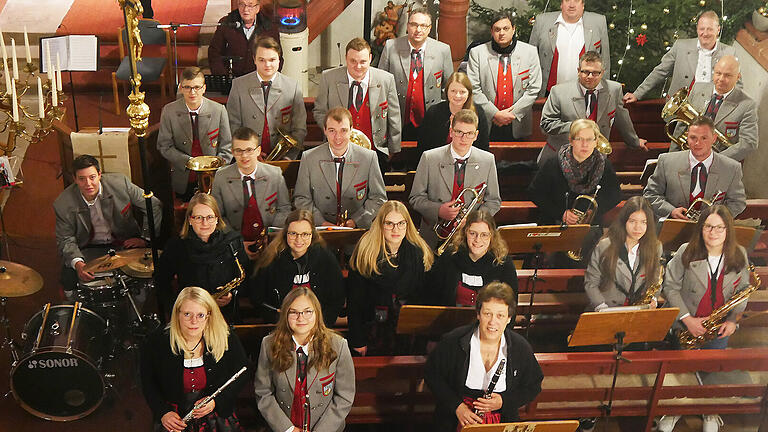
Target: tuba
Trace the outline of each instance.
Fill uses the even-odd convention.
[[[578,217],[577,224],[590,224],[594,218],[595,215],[598,208],[598,204],[596,200],[596,196],[602,186],[597,185],[594,194],[591,195],[583,194],[577,196],[570,211]],[[581,254],[581,249],[574,251],[568,251],[566,256],[575,261],[581,261],[583,258]],[[587,207],[583,210],[578,209],[576,205],[580,200],[583,200],[587,202]]]
[[[373,149],[372,143],[368,137],[361,131],[353,128],[350,132],[349,139],[350,142],[366,149],[371,150]]]
[[[272,161],[281,160],[287,153],[298,145],[298,141],[294,138],[281,130],[282,129],[278,128],[276,130],[280,137],[278,141],[272,149],[269,154],[266,158],[266,161]]]
[[[456,203],[452,206],[461,208],[459,212],[454,219],[450,220],[440,219],[434,226],[434,230],[438,238],[443,241],[436,251],[436,255],[441,255],[457,231],[471,211],[475,209],[487,188],[487,183],[483,183],[479,191],[472,188],[464,188],[459,194]],[[468,204],[459,200],[468,191],[473,194],[473,198]]]
[[[670,140],[676,144],[683,150],[688,150],[687,135],[687,129],[694,118],[701,115],[687,100],[688,94],[688,88],[681,88],[666,102],[662,110],[662,118],[666,122],[665,131]],[[713,149],[718,152],[725,150],[732,145],[729,139],[718,130],[714,130],[717,139],[713,145]],[[681,123],[686,126],[686,129],[678,138],[673,135],[674,128],[671,127],[677,123]]]
[[[210,194],[214,177],[217,170],[225,165],[224,159],[219,156],[197,156],[189,159],[186,164],[186,168],[193,172],[197,173],[197,192]]]
[[[706,331],[702,336],[695,337],[685,327],[678,335],[678,339],[682,348],[687,349],[695,349],[716,338],[719,329],[726,319],[729,312],[742,303],[748,300],[749,296],[761,286],[761,280],[755,271],[754,265],[750,263],[749,268],[751,278],[754,282],[745,289],[736,293],[726,302],[720,307],[712,312],[708,318],[701,323]]]
[[[714,202],[718,200],[723,193],[722,191],[718,190],[713,197],[709,200],[702,198],[696,198],[690,205],[684,214],[688,219],[694,222],[698,222],[702,210],[705,205],[708,207],[712,206]],[[701,204],[698,209],[695,208],[698,203],[702,203]]]
[[[658,295],[662,288],[664,278],[665,268],[665,261],[663,257],[660,260],[659,274],[657,280],[648,287],[645,292],[643,296],[632,304],[633,306],[642,305],[647,305],[651,303],[654,298]]]

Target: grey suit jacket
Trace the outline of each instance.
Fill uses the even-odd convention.
[[[369,73],[368,94],[374,145],[377,149],[386,154],[400,152],[401,140],[400,104],[394,77],[391,73],[370,66]],[[325,116],[330,109],[339,106],[348,107],[349,89],[349,83],[346,66],[343,66],[323,71],[320,81],[318,92],[313,110],[313,114],[317,124],[324,128]]]
[[[184,193],[187,186],[189,172],[186,168],[186,163],[190,158],[193,139],[192,125],[188,109],[182,97],[164,106],[161,113],[160,127],[157,142],[157,149],[169,162],[171,166],[171,177],[173,189],[176,193]],[[205,97],[198,116],[198,134],[203,155],[219,155],[228,163],[232,160],[231,145],[231,132],[227,112],[224,106]]]
[[[100,201],[103,214],[115,238],[123,240],[136,237],[149,238],[149,227],[146,215],[146,202],[143,196],[143,190],[131,182],[125,175],[116,173],[104,173],[101,178],[102,195]],[[92,227],[89,209],[83,198],[76,184],[71,184],[55,200],[53,205],[56,217],[56,224],[55,229],[58,251],[65,266],[69,266],[73,258],[85,258],[80,249],[88,244]],[[160,200],[156,197],[152,197],[152,206],[156,232],[159,232],[162,218],[162,206]],[[133,213],[134,208],[144,215],[143,227],[139,227]]]
[[[282,227],[286,217],[291,210],[290,198],[286,184],[280,168],[265,163],[257,162],[257,166],[255,182],[255,191],[256,201],[263,221],[266,227],[273,226]],[[241,231],[245,196],[240,172],[236,164],[232,164],[217,171],[214,179],[211,193],[217,201],[225,222],[237,231]]]
[[[577,81],[572,81],[553,86],[542,110],[541,127],[542,131],[547,134],[547,145],[542,149],[539,159],[539,164],[550,157],[554,157],[561,146],[569,142],[569,132],[572,121],[586,118],[586,112],[584,95]],[[627,145],[631,147],[639,147],[639,139],[636,133],[628,111],[624,106],[622,100],[623,94],[621,84],[610,80],[602,80],[602,89],[598,91],[598,102],[597,123],[601,132],[606,138],[610,137],[612,126],[616,125]]]
[[[681,88],[690,86],[695,77],[698,60],[697,38],[677,40],[669,51],[662,57],[661,61],[635,90],[634,95],[640,100],[644,99],[651,90],[661,84],[671,76],[668,94],[672,95]],[[735,51],[733,47],[718,41],[716,49],[712,56],[712,68],[724,55],[734,55]]]
[[[290,135],[298,141],[301,146],[307,134],[306,121],[306,111],[301,87],[296,80],[277,71],[273,79],[268,95],[268,106],[266,110],[272,148],[280,139],[277,128]],[[264,127],[265,109],[263,93],[260,80],[256,71],[234,79],[226,106],[229,118],[229,122],[232,132],[243,126],[252,128],[260,137]],[[294,158],[298,156],[300,148],[295,148],[288,154]]]
[[[557,33],[558,27],[555,23],[561,12],[557,11],[540,14],[536,17],[529,41],[530,44],[537,47],[541,66],[543,84],[538,96],[544,97],[557,42]],[[585,47],[585,51],[595,51],[600,54],[605,71],[605,76],[610,78],[610,45],[605,16],[591,12],[583,12],[583,23]]]
[[[669,307],[676,307],[680,309],[675,326],[679,328],[686,327],[678,320],[684,315],[689,314],[695,316],[698,306],[708,287],[709,269],[706,259],[702,260],[692,261],[687,269],[683,264],[682,255],[689,243],[683,243],[667,265],[663,289],[663,293]],[[750,282],[748,266],[746,266],[739,272],[728,272],[723,277],[723,297],[726,302],[736,293],[748,287]],[[736,317],[745,310],[747,302],[745,301],[731,311],[727,316],[728,321],[736,321]],[[746,258],[747,254],[745,249],[739,245],[739,250]]]
[[[342,207],[359,228],[369,228],[381,205],[387,200],[384,182],[375,152],[350,143],[343,170],[341,193]],[[303,152],[301,159],[294,194],[294,204],[296,209],[303,208],[313,211],[315,222],[318,226],[324,221],[335,223],[337,214],[336,179],[336,165],[332,158],[328,143]]]
[[[653,207],[656,217],[666,217],[677,207],[688,207],[690,203],[691,170],[689,162],[689,150],[662,154],[658,157],[658,163],[644,190],[643,195]],[[714,158],[708,174],[704,195],[705,199],[710,199],[719,191],[725,192],[724,201],[717,201],[728,207],[735,218],[746,208],[746,197],[742,179],[742,164],[714,152]]]
[[[450,144],[423,152],[416,171],[409,201],[412,207],[421,214],[422,218],[420,233],[429,244],[434,247],[437,242],[437,238],[432,228],[438,219],[438,210],[443,203],[451,201],[453,186],[455,161],[452,156]],[[472,148],[465,171],[464,187],[478,189],[485,182],[488,186],[479,207],[494,216],[499,210],[501,203],[495,160],[492,153],[476,148]]]
[[[354,365],[346,339],[334,334],[331,339],[331,343],[338,356],[326,370],[318,370],[313,367],[307,369],[307,390],[310,406],[310,430],[317,432],[339,432],[345,429],[345,420],[352,407],[355,394],[355,374]],[[258,409],[273,431],[282,432],[293,426],[290,419],[290,413],[293,401],[296,375],[296,352],[292,350],[292,366],[284,372],[278,372],[273,368],[269,356],[274,340],[274,334],[270,334],[263,339],[254,381],[254,386]],[[311,350],[308,354],[308,362],[311,363],[314,354]]]
[[[719,154],[726,156],[738,161],[742,161],[758,147],[758,136],[757,109],[754,101],[750,98],[737,86],[720,104],[715,120],[715,128],[726,136],[733,145]],[[695,109],[701,114],[705,113],[714,92],[714,85],[710,83],[695,83],[691,91],[688,100]],[[680,125],[675,129],[676,136],[686,130],[686,126]],[[670,146],[670,151],[680,150],[673,141]]]
[[[594,310],[600,305],[604,303],[611,307],[622,306],[627,298],[626,294],[620,291],[617,286],[629,292],[639,292],[644,293],[647,288],[646,279],[649,285],[657,281],[658,274],[650,275],[646,274],[646,270],[642,267],[638,270],[634,285],[632,283],[632,270],[622,259],[618,259],[616,265],[616,274],[612,277],[605,290],[600,289],[602,272],[600,264],[606,251],[610,245],[610,238],[602,238],[593,251],[585,273],[584,285],[586,293],[590,303],[590,310]],[[659,243],[658,258],[662,252],[662,245]],[[637,265],[641,265],[638,261]]]
[[[431,38],[427,38],[423,52],[425,112],[431,106],[441,101],[443,97],[443,84],[453,74],[453,67],[450,47],[446,44]],[[387,40],[378,64],[378,68],[390,72],[394,76],[401,109],[401,125],[405,125],[409,121],[408,114],[405,110],[411,60],[411,50],[407,36]]]
[[[513,87],[514,95],[513,112],[516,118],[512,123],[514,137],[528,137],[532,132],[532,107],[538,95],[542,85],[542,78],[538,56],[535,46],[519,41],[511,54],[510,62],[512,75],[514,79]],[[476,105],[481,106],[491,127],[493,117],[499,110],[494,104],[496,95],[498,68],[500,55],[491,49],[491,41],[470,49],[467,73],[473,86],[473,99]]]

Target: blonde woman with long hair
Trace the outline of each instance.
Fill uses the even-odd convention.
[[[206,396],[210,395],[247,363],[246,354],[237,336],[229,331],[228,325],[211,295],[201,287],[187,287],[180,292],[172,309],[170,324],[162,331],[152,335],[141,348],[140,373],[144,396],[153,414],[156,431],[180,432],[191,426],[194,431],[226,432],[242,430],[234,410],[235,400],[240,390],[246,383],[246,378],[242,376],[206,405],[196,410],[190,423],[183,422],[182,417]]]
[[[373,351],[379,354],[388,353],[394,346],[394,327],[400,307],[407,303],[419,303],[424,297],[423,289],[425,272],[431,268],[434,260],[434,255],[429,247],[419,234],[404,204],[398,201],[387,201],[382,205],[368,232],[363,235],[353,251],[347,283],[349,299],[349,336],[351,345],[360,355],[366,355],[369,339],[378,342]]]
[[[306,422],[307,430],[342,431],[345,425],[345,418],[351,409],[355,393],[354,365],[345,339],[325,326],[321,306],[313,291],[305,287],[298,287],[289,292],[285,297],[280,308],[280,314],[275,330],[263,339],[254,384],[258,408],[271,429],[280,432],[287,431],[300,432]],[[308,401],[309,413],[305,410]]]

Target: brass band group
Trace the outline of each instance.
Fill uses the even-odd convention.
[[[152,278],[163,325],[143,342],[140,365],[141,387],[158,431],[242,431],[234,403],[247,380],[253,380],[254,401],[268,429],[275,431],[342,431],[355,398],[354,356],[428,354],[424,379],[436,399],[435,430],[455,430],[469,424],[519,421],[518,409],[537,398],[544,377],[529,341],[514,331],[519,283],[510,251],[494,219],[502,204],[496,158],[489,148],[491,142],[524,140],[537,126],[548,136],[527,193],[538,209],[538,225],[594,226],[579,254],[551,253],[544,258],[549,267],[586,268],[584,284],[590,312],[630,305],[679,308],[669,339],[676,348],[725,349],[753,288],[746,250],[737,243],[734,220],[747,207],[741,163],[758,146],[756,104],[742,91],[740,65],[732,47],[719,42],[719,16],[711,10],[698,16],[697,38],[677,40],[636,91],[624,94],[621,84],[609,79],[610,53],[605,17],[584,10],[584,0],[561,0],[561,10],[538,15],[528,44],[516,38],[516,17],[502,12],[493,18],[489,41],[469,49],[465,72],[454,70],[448,45],[429,37],[433,21],[427,9],[415,8],[408,12],[407,35],[388,41],[375,68],[368,42],[358,37],[345,44],[345,65],[322,72],[312,115],[326,138],[320,146],[305,145],[308,119],[300,83],[280,71],[282,54],[277,34],[259,10],[259,0],[240,0],[238,9],[221,20],[240,22],[241,27],[218,27],[210,48],[212,70],[222,56],[241,56],[226,106],[207,98],[203,71],[195,66],[182,70],[178,99],[163,108],[156,148],[170,164],[175,205],[152,198],[155,226],[159,233],[163,205],[186,208],[177,233],[164,244]],[[61,280],[68,300],[100,276],[89,264],[114,250],[149,247],[149,226],[133,216],[147,211],[143,191],[122,174],[103,173],[96,157],[82,154],[73,161],[74,181],[55,201],[56,237],[63,264]],[[692,107],[693,115],[670,129],[671,152],[662,154],[641,195],[626,200],[610,222],[603,217],[623,201],[616,170],[607,156],[613,127],[631,151],[647,152],[646,140],[638,137],[626,106],[644,97],[668,79],[673,102]],[[399,313],[404,304],[475,308],[475,323],[446,331],[440,340],[412,340],[396,334]],[[407,203],[388,199],[384,177],[403,141],[417,141],[419,158]],[[657,229],[666,218],[695,223],[691,238],[665,259]],[[258,347],[244,346],[229,326],[245,322],[275,323],[274,329]],[[207,189],[189,162],[206,155],[222,162]],[[365,229],[357,242],[332,251],[321,232]],[[277,160],[300,160],[296,184],[287,184]],[[250,360],[258,359],[252,375],[243,374],[208,399]],[[539,126],[533,124],[533,104],[538,97],[546,97]],[[705,415],[704,431],[716,431],[723,424],[718,415]],[[657,430],[672,432],[678,417],[660,417]],[[583,418],[581,430],[590,431],[595,422]]]

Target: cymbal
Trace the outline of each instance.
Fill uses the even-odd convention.
[[[146,251],[138,261],[128,263],[121,268],[122,271],[128,275],[133,277],[147,279],[153,276],[154,267],[152,257],[151,249],[146,249]],[[162,251],[158,251],[159,254]]]
[[[84,271],[91,272],[101,272],[110,271],[124,266],[129,263],[134,263],[139,261],[148,250],[151,254],[151,249],[145,248],[136,248],[132,249],[126,249],[114,253],[114,255],[108,254],[87,262]]]
[[[32,294],[40,290],[43,285],[43,278],[38,272],[26,266],[8,261],[0,261],[0,297],[20,297]]]

